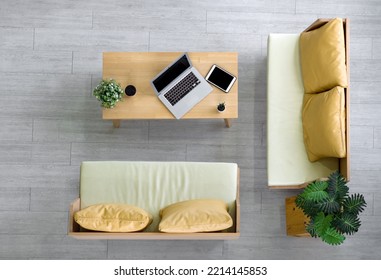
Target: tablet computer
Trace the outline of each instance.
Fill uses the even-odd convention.
[[[230,73],[220,67],[216,65],[213,65],[205,78],[208,82],[225,92],[229,92],[229,91],[233,85],[236,79],[236,77]]]

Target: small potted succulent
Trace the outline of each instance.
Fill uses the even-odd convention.
[[[111,108],[115,107],[116,103],[120,101],[122,98],[123,91],[120,85],[113,79],[110,79],[106,80],[102,80],[95,88],[93,92],[93,95],[101,102],[101,106],[105,108]]]
[[[219,103],[217,107],[218,112],[223,112],[224,111],[226,107],[225,106],[225,102],[221,102],[223,103]]]
[[[325,242],[331,245],[338,245],[343,243],[345,239],[345,234],[351,235],[358,231],[361,224],[359,218],[359,214],[366,208],[366,203],[363,195],[357,193],[349,195],[349,189],[346,185],[345,179],[338,171],[334,171],[325,181],[315,181],[311,183],[304,189],[302,193],[297,196],[295,202],[296,206],[302,210],[309,220],[306,225],[306,231],[313,237],[319,237]]]

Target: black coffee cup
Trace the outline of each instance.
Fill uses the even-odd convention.
[[[136,88],[132,85],[128,85],[125,89],[125,94],[128,96],[134,96],[136,93]]]

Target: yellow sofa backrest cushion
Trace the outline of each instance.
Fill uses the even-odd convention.
[[[345,125],[345,102],[344,89],[341,87],[336,87],[328,91],[318,94],[305,94],[304,96],[302,116],[304,140],[309,160],[313,162],[323,158],[329,157],[342,158],[346,156]]]
[[[199,199],[196,200],[192,200],[184,201],[169,205],[160,211],[161,221],[159,225],[159,231],[170,233],[187,233],[220,231],[229,228],[233,225],[232,219],[228,212],[228,206],[223,200]]]
[[[147,212],[145,210],[135,206],[124,204],[112,204],[94,204],[79,211],[74,214],[74,220],[82,227],[89,230],[109,232],[133,232],[140,231],[147,227],[152,221],[152,216]]]
[[[305,93],[319,93],[331,89],[336,86],[346,87],[348,86],[345,56],[345,42],[343,24],[342,19],[337,18],[330,21],[321,27],[311,31],[301,33],[300,40],[300,57],[304,88]]]

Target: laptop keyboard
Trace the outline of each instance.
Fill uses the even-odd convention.
[[[173,106],[177,103],[185,96],[194,88],[199,84],[200,84],[200,80],[191,72],[188,74],[180,81],[166,93],[165,92],[164,96],[170,103]]]

